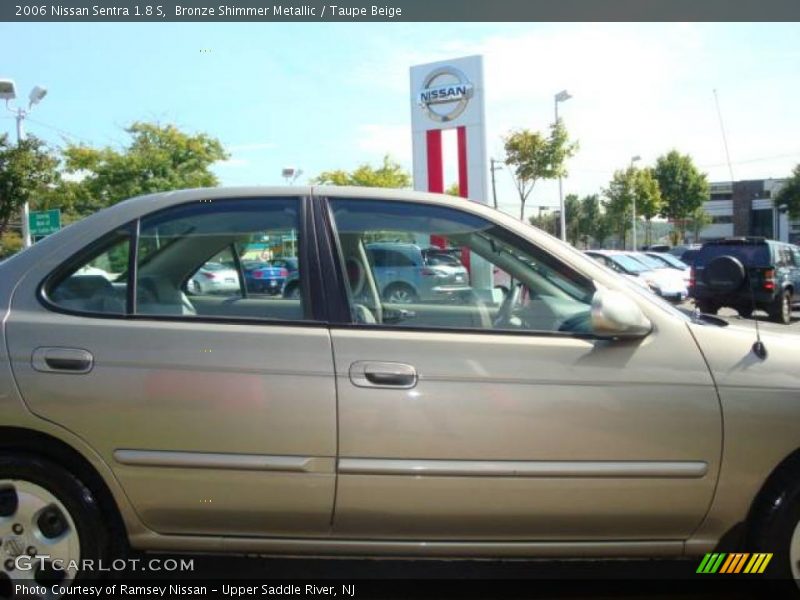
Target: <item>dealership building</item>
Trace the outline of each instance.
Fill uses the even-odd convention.
[[[756,180],[717,182],[710,184],[710,198],[704,204],[704,208],[712,219],[712,223],[700,231],[700,241],[732,236],[759,236],[800,244],[800,219],[790,219],[783,205],[775,206],[775,197],[787,179],[761,179]]]

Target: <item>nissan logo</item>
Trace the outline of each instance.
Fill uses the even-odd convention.
[[[446,66],[432,71],[425,79],[417,97],[417,103],[427,114],[433,120],[439,122],[448,122],[460,116],[466,108],[474,93],[474,87],[460,70]]]

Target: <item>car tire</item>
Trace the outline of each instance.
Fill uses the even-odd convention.
[[[791,306],[791,292],[788,290],[784,290],[776,300],[772,310],[770,312],[770,318],[777,323],[788,325],[791,325],[792,304]]]
[[[750,516],[748,552],[761,552],[774,554],[765,572],[770,578],[785,580],[800,580],[800,477],[800,461],[795,460],[794,468],[785,469],[774,476],[762,493]]]
[[[3,586],[11,585],[15,582],[38,583],[49,585],[99,577],[101,572],[83,572],[69,568],[71,560],[80,564],[88,560],[109,565],[113,555],[111,529],[92,491],[79,479],[57,464],[34,455],[19,453],[0,454],[0,537],[3,543],[0,570],[0,596],[4,594]],[[42,569],[38,559],[31,562],[32,570],[18,569],[14,562],[23,554],[42,557],[46,555],[61,560],[67,572],[50,569]]]
[[[283,296],[286,299],[299,299],[300,295],[299,284],[290,284],[284,289]]]
[[[753,315],[754,310],[752,306],[741,306],[736,309],[739,315],[744,318],[749,318]]]
[[[716,315],[720,307],[713,303],[708,301],[698,300],[696,304],[697,307],[700,312],[705,314]]]
[[[418,302],[418,296],[415,290],[409,285],[401,283],[398,283],[389,285],[384,292],[384,299],[387,303],[394,304],[410,304]]]

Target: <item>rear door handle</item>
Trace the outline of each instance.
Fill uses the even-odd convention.
[[[409,389],[415,387],[418,381],[417,372],[413,366],[401,363],[389,362],[357,361],[351,365],[349,374],[351,382],[358,387],[372,387]]]
[[[31,361],[34,369],[41,372],[53,372],[79,374],[90,372],[93,366],[93,355],[88,351],[83,349],[59,347],[41,347],[34,350]]]

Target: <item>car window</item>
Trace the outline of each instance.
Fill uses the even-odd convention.
[[[762,267],[771,266],[773,261],[770,257],[770,251],[769,246],[765,243],[711,243],[703,246],[696,255],[694,265],[698,267],[704,267],[715,258],[722,256],[732,256],[740,260],[744,266],[751,267]]]
[[[125,315],[127,304],[127,273],[129,261],[130,241],[130,233],[128,229],[121,229],[110,234],[85,256],[75,261],[47,287],[46,293],[50,301],[61,308],[76,312],[117,315]]]
[[[609,259],[624,271],[629,273],[638,274],[650,270],[649,267],[638,261],[631,256],[623,254],[616,254],[609,256]]]
[[[563,332],[568,333],[589,333],[591,299],[595,291],[592,282],[538,248],[492,222],[468,213],[445,207],[404,202],[334,199],[331,203],[337,231],[341,262],[347,279],[353,321],[360,324],[399,327]],[[469,267],[453,268],[451,259],[444,264],[414,263],[412,269],[385,269],[382,260],[389,255],[422,255],[421,249],[429,247],[432,243],[459,249]]]
[[[271,199],[235,200],[183,205],[142,219],[138,241],[138,254],[136,290],[136,313],[144,315],[166,315],[193,318],[232,318],[302,320],[306,315],[301,297],[284,298],[283,291],[288,278],[286,269],[271,266],[268,261],[271,257],[296,252],[299,242],[298,199]]]

